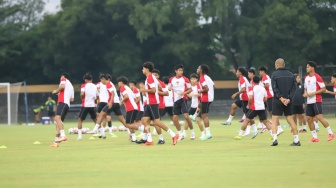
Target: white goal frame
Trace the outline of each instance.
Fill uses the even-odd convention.
[[[7,86],[7,104],[8,120],[8,125],[11,125],[11,98],[10,96],[11,92],[10,87],[10,83],[0,83],[0,86]]]

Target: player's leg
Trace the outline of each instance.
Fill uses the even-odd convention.
[[[198,108],[190,108],[188,112],[189,117],[195,115],[193,114],[198,114],[196,113],[197,109]],[[193,140],[197,137],[196,136],[193,127],[191,130],[191,134],[190,139]],[[188,126],[187,127],[188,123],[186,122],[184,126],[185,126],[185,130],[187,130]],[[196,122],[196,117],[195,120]]]
[[[272,126],[273,142],[271,146],[277,146],[278,144],[277,138],[278,134],[277,133],[279,124],[279,120],[280,116],[282,116],[284,111],[284,107],[283,103],[279,100],[274,100],[272,104]]]
[[[78,135],[77,140],[80,140],[78,141],[82,140],[82,123],[85,119],[87,115],[88,111],[88,109],[84,107],[82,107],[79,114],[78,119]]]
[[[333,133],[329,124],[328,121],[325,120],[322,113],[322,104],[320,103],[316,103],[313,105],[315,113],[315,117],[321,122],[323,126],[327,129],[328,133],[328,139],[326,140],[331,141],[334,137],[334,133]]]
[[[301,145],[299,139],[297,126],[295,122],[294,123],[293,112],[293,107],[291,103],[286,106],[284,106],[284,114],[286,118],[287,122],[290,126],[293,133],[294,139],[293,143],[289,146],[299,146]]]
[[[180,139],[183,138],[182,134],[183,134],[181,130],[181,126],[179,122],[179,115],[183,113],[182,112],[181,107],[182,109],[181,103],[183,99],[181,99],[179,100],[175,102],[174,101],[173,114],[173,121],[174,125],[176,128],[178,132]]]
[[[236,113],[236,109],[239,107],[240,109],[242,106],[242,101],[238,99],[239,100],[236,100],[233,104],[232,102],[231,109],[229,117],[226,122],[223,122],[220,124],[225,125],[231,125],[231,122],[234,117],[235,113]]]
[[[210,122],[208,116],[209,109],[211,102],[201,102],[201,116],[204,123],[205,129],[205,140],[211,139],[212,137],[210,130]]]
[[[312,142],[319,142],[318,135],[317,137],[317,132],[315,128],[314,122],[315,114],[313,106],[313,104],[307,104],[306,111],[307,120],[309,128],[311,132],[313,138],[309,141]]]

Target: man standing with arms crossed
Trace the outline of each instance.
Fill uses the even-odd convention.
[[[56,134],[55,141],[52,145],[48,146],[51,148],[55,148],[59,147],[59,143],[67,140],[64,130],[64,126],[63,122],[65,118],[70,107],[70,102],[74,102],[74,89],[71,83],[68,79],[69,78],[69,74],[64,72],[61,76],[60,81],[59,88],[53,91],[52,94],[58,94],[58,102],[56,110],[56,114],[55,118],[56,124]]]
[[[276,71],[274,71],[271,77],[271,82],[272,88],[274,92],[274,96],[272,104],[272,126],[273,142],[271,146],[278,146],[277,135],[277,130],[280,116],[285,115],[287,121],[291,127],[293,131],[294,138],[294,142],[289,146],[301,146],[299,139],[298,132],[296,125],[293,119],[292,100],[294,94],[296,90],[296,85],[295,76],[290,71],[286,70],[285,66],[285,62],[281,57],[275,61],[275,67]]]

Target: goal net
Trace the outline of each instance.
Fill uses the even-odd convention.
[[[20,82],[16,83],[0,83],[0,124],[4,124],[13,125],[18,123],[18,102],[20,90],[22,86],[23,82]]]

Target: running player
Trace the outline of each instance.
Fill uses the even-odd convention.
[[[138,107],[134,99],[135,99],[135,97],[132,90],[127,86],[128,82],[128,79],[125,77],[123,76],[118,78],[118,85],[120,89],[120,92],[122,100],[120,101],[120,105],[124,104],[125,105],[126,113],[126,126],[131,132],[131,142],[136,142],[136,136],[134,132],[136,130],[144,131],[144,126],[139,126],[139,124],[134,123],[138,113]]]
[[[59,147],[59,143],[68,139],[65,135],[64,126],[63,122],[65,118],[70,107],[70,102],[74,102],[74,89],[70,81],[69,80],[69,74],[67,73],[62,73],[60,80],[59,88],[53,91],[52,90],[52,94],[58,94],[58,104],[57,104],[55,120],[56,122],[56,135],[55,140],[53,144],[48,147],[53,148]]]
[[[168,88],[168,96],[164,96],[165,106],[165,110],[162,112],[161,117],[162,117],[167,113],[171,121],[170,124],[173,125],[173,107],[174,103],[173,98],[173,94],[172,90],[169,90]],[[162,80],[166,85],[167,87],[169,83],[169,77],[166,76],[162,78]]]
[[[246,118],[244,121],[240,131],[239,132],[238,136],[235,137],[236,140],[241,140],[244,132],[250,120],[254,119],[257,115],[259,117],[260,121],[264,123],[270,131],[271,127],[270,122],[267,120],[265,107],[265,103],[267,100],[267,93],[264,87],[259,84],[260,80],[259,76],[253,76],[252,80],[254,84],[253,85],[250,89],[248,94],[249,96],[248,104],[249,108],[248,112],[246,114]]]
[[[306,76],[304,85],[305,89],[303,97],[307,97],[307,102],[306,113],[309,126],[310,129],[313,137],[310,142],[319,142],[313,121],[314,116],[320,121],[327,130],[329,135],[327,140],[330,141],[334,138],[334,134],[331,129],[328,122],[323,118],[322,109],[322,95],[320,95],[326,91],[325,85],[322,78],[315,71],[315,70],[317,66],[315,62],[313,61],[308,61],[307,64],[306,68],[308,75]]]
[[[82,140],[82,123],[85,119],[88,113],[89,113],[94,123],[96,122],[95,102],[98,95],[99,95],[96,85],[95,86],[92,82],[92,76],[90,73],[86,73],[83,77],[85,83],[81,85],[81,91],[80,95],[82,99],[82,106],[81,110],[79,114],[78,121],[78,136],[77,140]]]
[[[177,143],[179,136],[180,135],[176,134],[171,130],[162,122],[161,123],[160,116],[158,106],[159,102],[158,87],[159,84],[157,80],[151,73],[154,68],[154,64],[151,62],[145,62],[143,65],[143,69],[142,71],[145,76],[146,74],[145,88],[141,88],[139,92],[145,92],[145,93],[147,97],[147,105],[145,106],[144,115],[142,118],[142,122],[145,127],[145,131],[147,134],[147,140],[145,144],[146,145],[153,145],[153,142],[152,137],[150,131],[150,121],[153,120],[153,124],[158,126],[166,131],[172,137],[173,145],[177,144]]]
[[[247,110],[246,108],[248,101],[247,91],[248,87],[248,81],[246,77],[244,75],[246,74],[246,70],[244,68],[240,67],[236,72],[236,75],[239,80],[238,83],[238,89],[239,91],[235,93],[230,97],[234,100],[236,96],[239,95],[239,99],[238,99],[231,105],[231,109],[229,117],[226,122],[222,122],[222,125],[231,125],[231,122],[234,117],[236,110],[238,107],[243,109],[243,113],[246,114]]]
[[[159,102],[160,100],[159,107],[159,111],[160,115],[164,113],[163,112],[165,109],[165,105],[164,96],[168,96],[169,95],[168,90],[165,83],[160,80],[160,71],[156,69],[153,69],[152,73],[158,81],[159,83],[159,92],[158,90],[159,98]],[[164,144],[165,142],[163,137],[161,128],[159,126],[155,126],[155,129],[153,130],[153,136],[155,133],[156,132],[158,135],[159,139],[158,144]]]
[[[210,124],[208,116],[209,110],[209,108],[214,99],[214,83],[210,77],[208,75],[210,71],[210,68],[205,64],[203,64],[198,67],[197,72],[200,76],[200,81],[201,91],[200,89],[201,97],[201,116],[204,123],[205,129],[205,138],[202,140],[207,140],[212,138],[212,136],[210,132]]]
[[[198,115],[200,112],[200,107],[199,109],[200,104],[200,100],[201,96],[200,92],[201,88],[200,84],[198,82],[198,75],[193,73],[193,74],[190,75],[190,79],[192,91],[188,95],[189,98],[191,98],[191,106],[189,110],[189,115],[191,120],[195,122],[196,121],[199,127],[201,132],[201,136],[200,138],[202,141],[205,137],[204,128],[202,124],[201,119]],[[193,140],[197,137],[196,136],[194,130],[192,130],[191,133],[190,139]],[[186,135],[186,131],[188,128],[187,124],[185,124],[184,127],[184,133],[182,134]]]
[[[190,130],[193,130],[193,126],[188,113],[187,104],[188,97],[187,96],[191,91],[191,85],[189,79],[184,76],[183,75],[184,70],[184,66],[181,64],[175,66],[175,73],[176,75],[170,78],[168,87],[169,89],[170,87],[173,92],[174,105],[173,110],[173,121],[179,135],[179,139],[182,140],[187,136],[183,134],[181,130],[181,126],[179,122],[179,115],[183,114],[184,117],[187,123]]]

